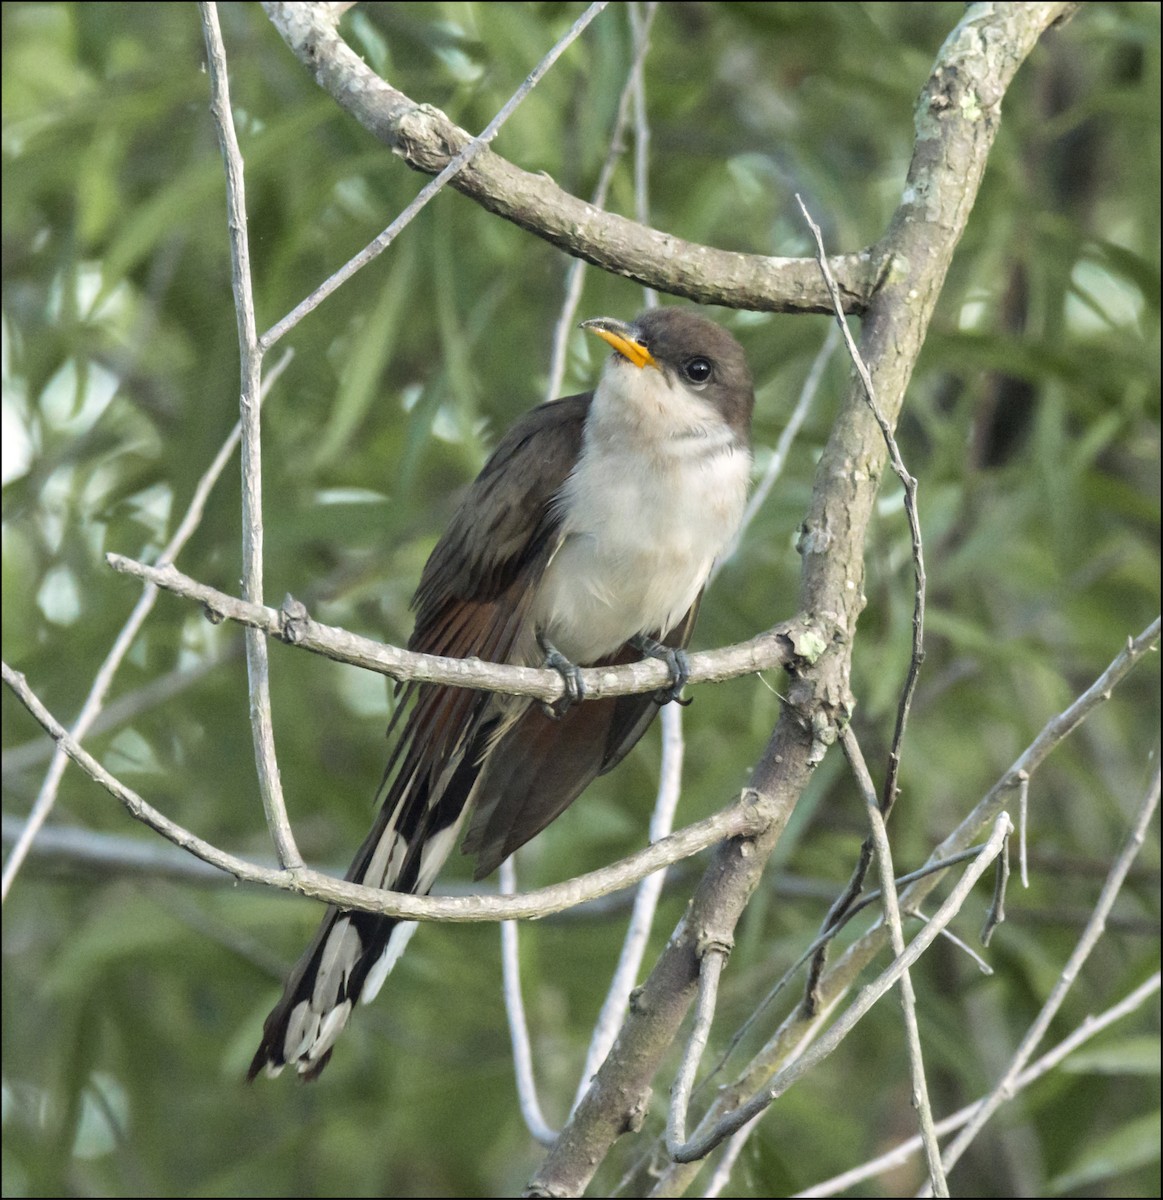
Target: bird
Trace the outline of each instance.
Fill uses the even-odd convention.
[[[743,348],[722,326],[683,306],[651,308],[630,323],[599,316],[581,325],[612,347],[593,390],[535,406],[509,427],[462,500],[424,567],[412,604],[416,618],[408,649],[431,654],[558,669],[564,681],[562,700],[550,708],[528,698],[413,681],[402,684],[389,730],[394,745],[379,789],[376,822],[347,871],[346,880],[397,892],[427,894],[460,834],[479,881],[560,815],[596,777],[614,769],[644,733],[664,702],[678,698],[688,672],[685,654],[711,568],[740,529],[751,471],[752,380]],[[315,1079],[326,1066],[356,1000],[370,1001],[403,951],[416,922],[331,906],[267,1019],[247,1076],[277,1075],[290,1063],[304,1079]],[[671,684],[661,692],[586,700],[577,667],[635,662],[645,656],[667,661]]]

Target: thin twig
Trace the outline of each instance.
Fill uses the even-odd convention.
[[[1054,987],[1011,1060],[1005,1072],[958,1136],[945,1150],[943,1160],[946,1170],[951,1170],[980,1131],[1001,1105],[1012,1097],[1014,1085],[1065,999],[1087,959],[1101,938],[1105,928],[1105,923],[1134,860],[1143,844],[1147,829],[1157,808],[1160,794],[1160,769],[1157,762],[1153,777],[1147,789],[1130,832],[1112,865],[1089,922]]]
[[[911,536],[915,580],[912,651],[905,684],[902,691],[881,802],[882,811],[887,819],[897,795],[901,750],[910,708],[924,656],[924,621],[926,578],[917,500],[917,481],[906,468],[890,424],[880,409],[870,374],[848,327],[842,298],[828,262],[820,229],[813,220],[799,194],[795,198],[816,242],[818,263],[832,301],[837,322],[864,388],[866,400],[880,429],[888,451],[890,462],[904,489],[904,504]]]
[[[645,14],[635,2],[629,6],[629,14],[638,52],[631,70],[635,136],[634,173],[635,215],[639,223],[645,225],[649,217],[649,152],[651,133],[647,112],[644,60],[648,45],[649,30],[658,9],[657,0],[650,0],[645,6]],[[658,305],[657,291],[644,284],[644,305],[648,309]]]
[[[940,844],[923,867],[898,881],[898,887],[908,881],[909,886],[902,903],[914,912],[944,874],[948,866],[979,852],[980,847],[965,846],[1000,810],[1005,797],[1011,794],[1017,775],[1024,771],[1031,777],[1052,750],[1074,731],[1098,705],[1106,701],[1143,656],[1153,651],[1159,639],[1161,622],[1158,617],[1137,637],[1132,639],[1099,676],[1069,707],[1049,720],[1040,732],[954,831]],[[728,1046],[723,1062],[782,989],[789,985],[797,970],[835,931],[822,933],[782,977],[752,1013]],[[877,954],[883,930],[873,928],[845,953],[849,963],[836,966],[847,974]],[[787,1018],[768,1042],[769,1056],[783,1046],[798,1043],[801,1029],[811,1018],[805,1017],[802,1011]],[[878,897],[871,892],[846,914],[846,921]]]
[[[348,279],[383,252],[426,205],[493,140],[503,125],[560,56],[607,5],[610,0],[595,0],[534,69],[480,134],[470,140],[416,196],[383,232],[325,281],[291,311],[263,334],[259,344],[265,352]]]
[[[259,883],[347,908],[411,920],[466,922],[539,918],[633,885],[651,873],[727,839],[756,837],[771,821],[762,796],[748,790],[731,806],[627,857],[620,862],[543,889],[513,897],[486,894],[464,897],[426,897],[385,891],[336,879],[308,868],[279,870],[258,866],[218,848],[169,819],[109,772],[74,740],[30,689],[23,675],[2,662],[2,678],[27,709],[82,770],[120,801],[130,814],[182,848],[242,881]]]
[[[242,428],[242,457],[243,595],[248,602],[263,604],[263,545],[260,402],[263,351],[258,343],[250,263],[243,160],[235,131],[229,93],[228,69],[215,3],[201,3],[200,8],[207,54],[211,93],[211,112],[224,160],[232,283],[240,353],[240,405]],[[281,865],[288,868],[300,867],[303,861],[295,842],[284,799],[275,748],[266,639],[256,629],[246,629],[246,642],[249,708],[260,791],[267,820]]]
[[[1008,843],[998,857],[994,895],[986,916],[980,936],[982,945],[988,947],[994,930],[1005,921],[1005,902],[1009,873],[1009,848]]]
[[[922,541],[916,499],[917,480],[906,469],[890,424],[881,411],[869,371],[848,326],[840,293],[828,263],[821,232],[798,194],[797,202],[815,240],[818,264],[832,300],[836,323],[863,385],[865,398],[881,431],[893,468],[904,486],[905,504],[911,535],[915,578],[912,652],[900,700],[881,802],[881,813],[888,818],[897,794],[901,751],[908,714],[924,657],[923,632],[926,583]],[[866,838],[848,884],[825,917],[824,930],[837,921],[856,899],[862,889],[871,862],[872,840]],[[811,1016],[818,1003],[818,988],[826,960],[826,948],[821,947],[814,959],[805,985],[804,1014]]]
[[[589,1087],[592,1076],[613,1046],[644,958],[657,906],[666,878],[666,871],[660,871],[643,879],[638,887],[619,958],[591,1037],[574,1101],[575,1109]],[[680,792],[684,750],[681,706],[667,704],[661,713],[662,741],[659,783],[649,829],[650,842],[656,843],[671,833]]]
[[[609,147],[590,198],[590,204],[596,209],[603,210],[616,167],[625,149],[625,135],[629,122],[630,106],[641,64],[649,47],[648,33],[658,5],[652,3],[647,6],[648,12],[645,27],[641,34],[635,29],[634,59],[621,93],[612,128]],[[573,332],[588,262],[579,257],[571,257],[566,276],[562,308],[554,329],[545,400],[553,400],[559,396],[564,380],[568,339]],[[632,4],[629,12],[635,12]]]
[[[1018,806],[1019,816],[1018,828],[1019,832],[1019,863],[1020,877],[1023,888],[1029,888],[1027,837],[1029,781],[1029,774],[1021,770],[1017,775],[1017,779],[1019,790]]]
[[[877,802],[875,787],[851,725],[841,728],[840,737],[842,745],[864,800],[880,875],[885,919],[894,956],[901,957],[905,948],[899,901],[894,882],[891,853],[884,816]],[[901,998],[912,1083],[913,1104],[917,1111],[932,1186],[937,1195],[948,1196],[948,1186],[943,1171],[928,1091],[916,1012],[916,999],[909,972],[905,970],[900,977]]]
[[[863,988],[841,1018],[809,1049],[778,1071],[765,1087],[749,1100],[721,1118],[705,1133],[690,1142],[676,1161],[683,1162],[695,1161],[706,1156],[721,1142],[751,1120],[834,1051],[873,1005],[897,982],[903,972],[911,966],[960,910],[976,882],[987,869],[999,850],[1004,836],[1013,826],[1007,814],[1001,812],[980,855],[967,869],[931,921],[875,981]]]
[[[976,951],[963,939],[947,927],[942,933],[943,939],[948,942],[969,958],[980,973],[986,976],[991,976],[995,973],[993,968],[980,953]],[[912,905],[906,911],[909,916],[922,922],[926,922],[930,919],[918,905]],[[999,856],[999,860],[1005,857],[1008,853],[1008,848]]]
[[[713,944],[706,947],[700,957],[698,993],[692,1029],[671,1091],[666,1133],[666,1147],[672,1158],[680,1160],[687,1147],[685,1128],[690,1096],[696,1073],[708,1040],[716,1005],[720,978],[730,950],[722,944]]]
[[[811,963],[806,976],[801,1010],[806,1019],[813,1017],[819,1005],[819,987],[827,961],[827,951],[832,936],[859,909],[858,898],[861,894],[872,861],[873,845],[871,836],[866,836],[863,840],[849,880],[824,915],[816,941]]]
[[[942,857],[959,850],[1002,805],[1015,787],[1019,786],[1023,772],[1029,779],[1049,754],[1079,727],[1095,709],[1110,699],[1114,690],[1144,656],[1156,649],[1163,622],[1158,615],[1138,636],[1127,639],[1127,643],[1089,687],[1061,712],[1050,719],[955,831],[936,848],[932,857]]]
[[[500,923],[503,998],[510,1032],[520,1112],[531,1136],[542,1145],[551,1146],[559,1134],[546,1121],[538,1099],[528,1025],[522,997],[517,922],[508,920]],[[512,855],[500,865],[499,889],[502,894],[511,895],[516,892],[516,876]]]
[[[1157,972],[1122,1000],[1097,1016],[1089,1016],[1069,1035],[1020,1074],[1013,1084],[1013,1091],[1016,1095],[1046,1074],[1082,1045],[1107,1028],[1135,1011],[1161,990],[1161,974]],[[913,1136],[886,1153],[859,1166],[795,1194],[796,1198],[823,1197],[837,1195],[873,1177],[905,1165],[921,1147],[921,1137]],[[936,1123],[937,1134],[941,1136],[954,1132],[968,1122],[983,1102],[984,1097]]]
[[[879,902],[882,893],[879,888],[864,895],[859,902],[850,907],[834,924],[821,931],[755,1007],[732,1037],[721,1057],[709,1077],[713,1077],[723,1068],[736,1048],[778,996],[789,986],[800,969],[843,930],[861,911]],[[985,844],[980,844],[896,878],[896,891],[928,875],[942,873],[959,864],[977,858]],[[941,934],[961,945],[960,941],[945,928]],[[918,912],[911,912],[923,923],[930,919]],[[980,957],[970,954],[980,966],[984,966]]]

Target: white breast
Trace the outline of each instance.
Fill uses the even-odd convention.
[[[585,664],[610,653],[637,633],[665,633],[685,615],[704,585],[713,562],[737,530],[743,512],[751,458],[717,410],[680,382],[670,383],[659,369],[636,367],[616,357],[607,364],[593,402],[581,456],[561,495],[564,541],[547,568],[532,611],[538,629],[571,661]]]

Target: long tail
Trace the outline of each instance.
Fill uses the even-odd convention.
[[[379,794],[383,801],[375,822],[346,875],[346,880],[398,892],[426,895],[458,837],[495,715],[490,715],[490,696],[468,690],[422,686],[386,772]],[[372,1000],[415,930],[415,922],[330,906],[313,941],[290,974],[282,997],[266,1019],[260,1044],[247,1073],[251,1081],[261,1072],[274,1077],[289,1063],[308,1080],[322,1072],[357,999]]]
[[[651,695],[589,700],[555,721],[534,705],[523,705],[465,689],[415,685],[416,698],[381,784],[382,808],[345,878],[368,886],[426,895],[456,842],[469,810],[475,808],[463,849],[477,857],[476,879],[484,876],[560,814],[595,777],[612,769],[639,739],[659,709]],[[264,1023],[263,1037],[247,1074],[251,1080],[260,1072],[275,1076],[290,1062],[308,1080],[322,1072],[357,999],[371,1000],[403,951],[416,923],[332,906],[327,912],[318,933],[291,973],[282,997]],[[696,609],[667,636],[668,645],[686,645]],[[635,655],[628,647],[603,662],[629,662]]]

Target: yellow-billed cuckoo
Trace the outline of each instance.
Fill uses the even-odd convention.
[[[738,529],[748,484],[753,387],[743,350],[729,333],[693,312],[664,307],[646,312],[631,325],[601,317],[583,325],[614,347],[594,391],[540,405],[515,422],[473,483],[425,566],[413,603],[417,621],[408,648],[426,653],[536,666],[549,662],[562,672],[570,699],[580,699],[580,680],[572,666],[630,662],[646,654],[668,660],[673,684],[666,692],[567,704],[552,712],[525,699],[431,684],[405,684],[398,713],[408,712],[380,786],[378,817],[345,878],[371,887],[426,894],[467,820],[463,852],[476,855],[475,879],[482,878],[558,816],[595,777],[612,769],[641,737],[664,701],[676,697],[686,676],[685,648],[712,564]],[[372,999],[404,947],[415,923],[331,907],[269,1016],[248,1074],[276,1074],[289,1062],[308,1079],[321,1072],[357,998]]]

